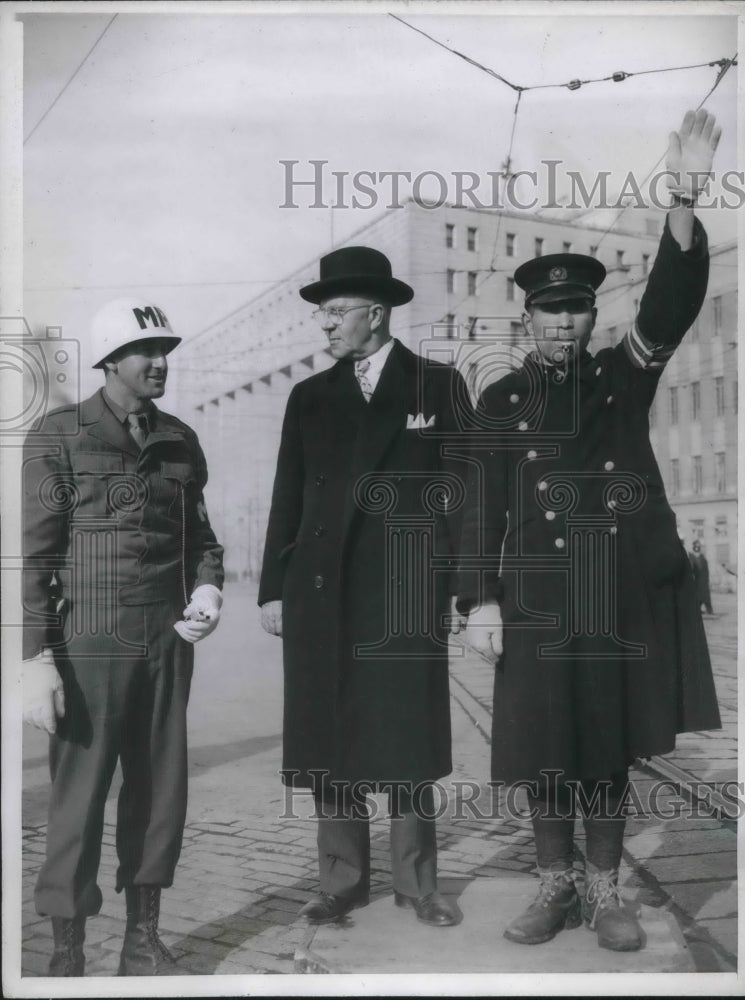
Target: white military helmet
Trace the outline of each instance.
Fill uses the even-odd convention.
[[[130,298],[121,298],[109,302],[100,309],[93,318],[91,332],[91,350],[95,361],[92,368],[101,368],[106,360],[119,349],[135,342],[156,339],[164,342],[166,354],[180,343],[181,338],[173,334],[169,321],[162,310],[145,300]]]

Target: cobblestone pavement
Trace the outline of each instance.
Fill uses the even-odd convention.
[[[162,893],[161,936],[178,958],[171,975],[293,973],[295,951],[309,932],[296,913],[316,886],[315,831],[311,802],[304,793],[288,800],[278,780],[281,734],[281,655],[279,642],[259,632],[254,623],[254,592],[246,585],[232,585],[227,595],[225,617],[211,647],[200,648],[190,708],[190,802],[184,845],[174,887]],[[671,785],[658,801],[673,814],[669,819],[639,816],[629,821],[622,878],[626,889],[648,906],[669,906],[682,929],[699,972],[736,970],[736,838],[733,826],[698,805],[698,814]],[[488,742],[492,668],[472,655],[452,660],[454,774],[443,782],[449,804],[438,824],[440,875],[473,878],[532,872],[535,862],[529,820],[494,810],[488,819],[475,818],[467,800],[476,797],[483,813],[488,792]],[[706,620],[724,725],[721,732],[682,736],[672,760],[701,781],[726,782],[736,778],[736,609],[733,595],[718,595],[718,616]],[[22,974],[44,976],[51,951],[51,923],[33,912],[33,885],[43,857],[45,829],[44,806],[48,791],[42,737],[31,733],[24,745],[23,916]],[[108,799],[100,878],[104,899],[101,913],[87,923],[87,975],[116,975],[124,927],[124,900],[113,892],[116,866],[114,831],[116,785]],[[372,822],[372,897],[390,894],[387,821],[380,798],[381,809]],[[634,786],[643,804],[659,775],[647,766],[633,772]]]

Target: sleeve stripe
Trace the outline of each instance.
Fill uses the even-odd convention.
[[[635,323],[628,331],[623,339],[623,343],[632,365],[639,368],[656,370],[664,368],[674,351],[676,346],[649,343],[639,332],[638,328]]]

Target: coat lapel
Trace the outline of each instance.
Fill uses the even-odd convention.
[[[123,424],[119,422],[104,400],[100,389],[94,396],[85,401],[81,406],[81,424],[85,425],[90,436],[100,439],[111,445],[116,449],[137,457],[140,453],[140,449]]]

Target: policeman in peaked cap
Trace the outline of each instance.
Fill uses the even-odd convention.
[[[186,811],[186,711],[193,665],[193,645],[211,633],[219,622],[223,576],[222,551],[209,524],[202,494],[208,471],[195,431],[154,404],[165,393],[169,353],[179,342],[162,310],[141,299],[119,299],[104,306],[93,320],[90,345],[93,367],[103,370],[106,384],[89,399],[48,412],[40,429],[28,435],[24,469],[24,720],[50,733],[51,792],[46,857],[35,888],[36,911],[51,917],[55,944],[48,973],[53,976],[83,976],[86,919],[100,912],[102,895],[97,882],[105,804],[117,760],[121,763],[123,779],[117,814],[118,891],[125,890],[127,919],[119,975],[154,975],[167,952],[157,933],[161,889],[171,885],[180,850]]]
[[[668,178],[679,179],[636,319],[619,343],[592,356],[588,348],[596,319],[595,296],[606,269],[595,258],[574,254],[552,254],[521,264],[514,279],[525,292],[524,328],[536,346],[520,368],[486,388],[479,403],[461,551],[482,554],[489,565],[476,573],[462,571],[459,608],[468,612],[471,643],[496,661],[492,746],[492,780],[528,784],[540,883],[537,900],[505,929],[505,936],[516,943],[539,944],[586,919],[602,947],[625,952],[642,947],[639,923],[622,902],[618,888],[629,765],[635,759],[672,751],[677,733],[719,728],[720,722],[709,657],[692,576],[649,439],[649,410],[663,369],[697,315],[706,295],[709,262],[706,234],[694,214],[695,198],[710,169],[719,134],[711,114],[688,111],[680,130],[670,135]],[[583,909],[574,882],[574,822],[578,788],[593,807],[582,810],[586,836],[585,892]]]

